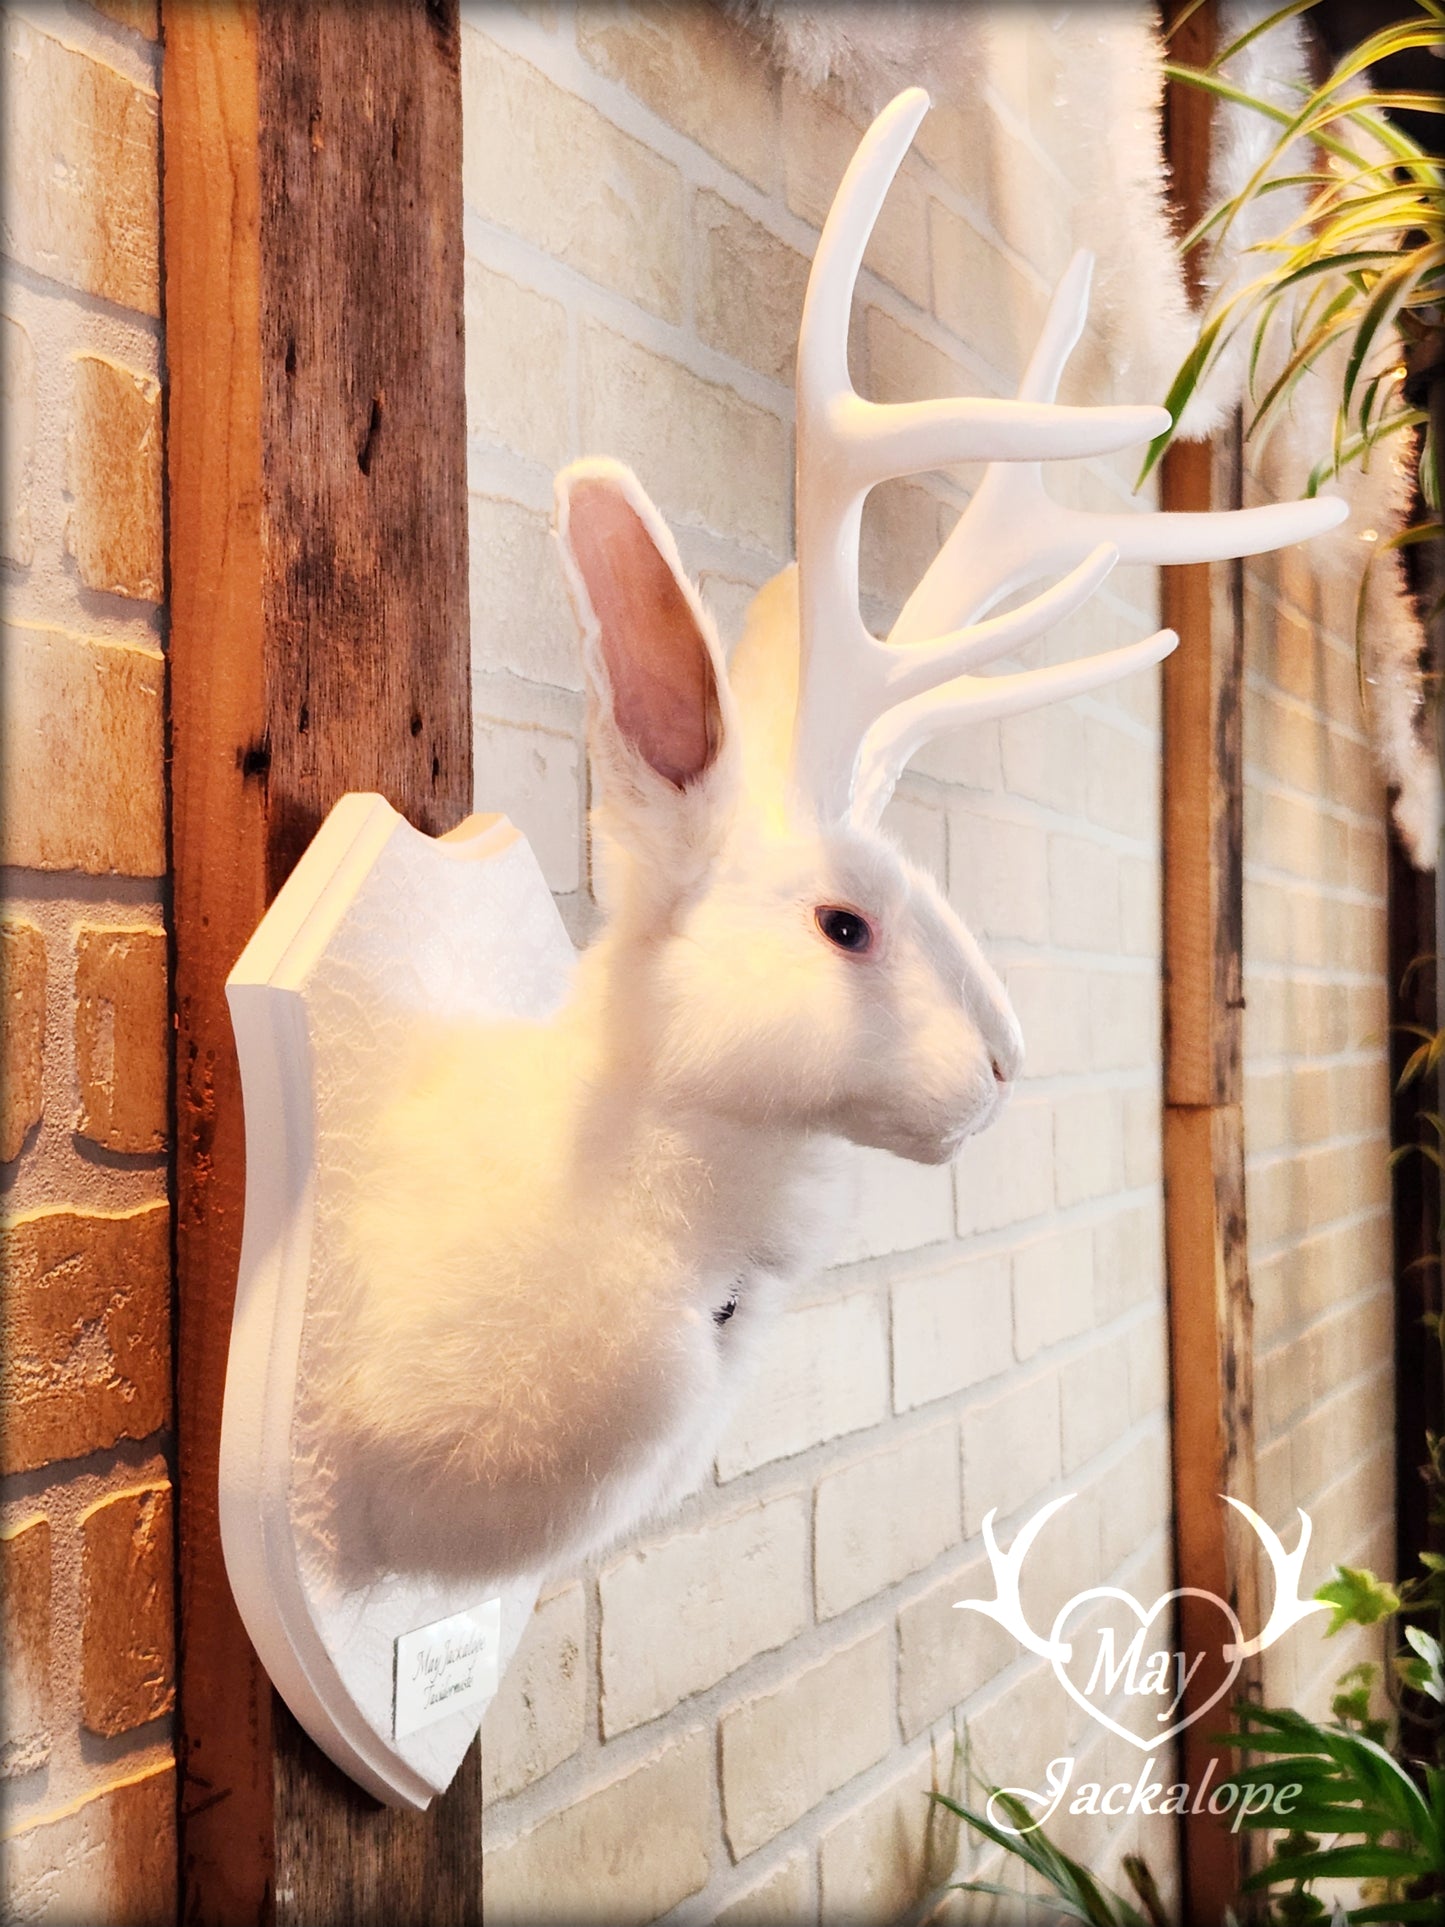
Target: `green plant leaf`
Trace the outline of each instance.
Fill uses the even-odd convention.
[[[1049,1840],[1021,1800],[1004,1790],[993,1788],[990,1799],[1019,1831],[1012,1834],[988,1819],[986,1815],[935,1790],[929,1797],[962,1819],[985,1838],[1031,1867],[1059,1898],[1057,1903],[1069,1917],[1092,1923],[1090,1927],[1149,1927],[1140,1914],[1122,1897],[1103,1887],[1086,1868],[1071,1858]]]
[[[1412,253],[1395,269],[1382,274],[1357,328],[1342,381],[1342,403],[1347,410],[1362,368],[1380,328],[1393,319],[1406,293],[1432,271],[1445,264],[1445,248],[1435,245]]]
[[[1429,1858],[1421,1852],[1375,1844],[1325,1848],[1316,1853],[1280,1859],[1249,1877],[1244,1883],[1244,1891],[1256,1891],[1282,1880],[1378,1878],[1403,1879],[1429,1874],[1432,1870]]]
[[[1316,1589],[1314,1598],[1330,1605],[1334,1609],[1325,1636],[1334,1636],[1348,1623],[1369,1626],[1399,1611],[1399,1595],[1392,1585],[1379,1579],[1369,1570],[1339,1566],[1331,1578]]]
[[[1232,60],[1256,39],[1289,19],[1308,11],[1318,4],[1318,0],[1291,0],[1291,3],[1271,13],[1228,44],[1211,62],[1211,72]]]

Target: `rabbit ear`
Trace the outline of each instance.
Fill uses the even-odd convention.
[[[709,623],[681,567],[672,537],[631,472],[618,463],[597,460],[575,463],[559,475],[556,486],[558,534],[577,611],[585,633],[589,674],[600,713],[603,755],[619,746],[674,789],[684,789],[706,774],[718,759],[724,740],[724,701],[719,660]],[[605,741],[608,719],[620,745]]]

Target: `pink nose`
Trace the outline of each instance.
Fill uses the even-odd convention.
[[[1006,1072],[996,1059],[991,1059],[991,1065],[994,1078],[999,1085],[1006,1085],[1009,1080]]]

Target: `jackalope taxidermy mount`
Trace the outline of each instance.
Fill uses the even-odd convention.
[[[582,633],[606,929],[581,959],[571,999],[553,1021],[446,1029],[419,1052],[369,1139],[367,1196],[353,1227],[354,1289],[333,1392],[350,1475],[364,1479],[377,1553],[397,1567],[502,1578],[566,1568],[693,1489],[788,1289],[818,1251],[820,1166],[832,1138],[938,1163],[996,1116],[1023,1060],[1019,1029],[1002,985],[938,889],[878,830],[879,817],[909,756],[939,732],[1081,694],[1160,661],[1176,644],[1169,631],[1079,662],[983,677],[974,672],[1079,609],[1118,563],[1200,562],[1268,550],[1333,525],[1343,510],[1328,500],[1201,516],[1061,508],[1043,490],[1040,461],[1102,455],[1152,438],[1168,421],[1158,407],[1060,407],[1053,396],[1085,321],[1090,261],[1077,256],[1060,283],[1016,400],[964,398],[880,406],[853,391],[847,363],[848,314],[866,240],[928,102],[916,89],[897,97],[864,137],[822,232],[805,302],[797,362],[797,562],[759,592],[730,671],[667,530],[630,471],[608,460],[577,462],[557,479],[557,534]],[[993,464],[885,642],[868,633],[858,611],[859,530],[865,494],[884,479],[977,460]],[[986,614],[1005,597],[1052,577],[1052,585],[1003,615]]]
[[[583,634],[604,932],[581,957],[555,1015],[467,1020],[399,1000],[398,946],[437,944],[401,911],[406,877],[377,869],[369,798],[342,799],[230,979],[247,1101],[248,1213],[222,1445],[222,1527],[233,1588],[274,1677],[332,1755],[382,1796],[422,1804],[448,1777],[475,1727],[459,1712],[436,1740],[406,1737],[398,1636],[495,1593],[506,1657],[538,1581],[594,1552],[694,1488],[792,1282],[818,1255],[829,1144],[839,1138],[938,1163],[995,1117],[1023,1061],[1018,1026],[1002,986],[939,891],[878,828],[908,758],[938,732],[1079,695],[1159,661],[1176,643],[1168,631],[1084,660],[983,677],[976,672],[1082,607],[1118,563],[1192,563],[1267,551],[1334,525],[1344,506],[1325,500],[1200,515],[1066,509],[1044,491],[1041,461],[1107,455],[1157,435],[1169,418],[1151,406],[1059,406],[1053,398],[1086,316],[1090,261],[1079,255],[1061,280],[1016,397],[875,404],[854,392],[847,364],[848,315],[865,244],[928,101],[915,89],[896,98],[862,139],[821,235],[802,316],[797,369],[797,562],[759,592],[730,669],[667,531],[631,472],[608,460],[576,463],[557,480],[557,536]],[[970,461],[990,466],[885,642],[867,632],[858,607],[863,499],[882,480]],[[494,908],[451,944],[450,984],[467,984],[484,936],[508,983],[500,1010],[553,1011],[573,960],[547,974]],[[345,969],[303,1010],[298,991],[366,874],[388,933],[352,914]],[[408,1040],[371,1109],[350,1102],[343,1066],[384,1030]],[[458,855],[406,831],[438,871],[462,875]]]

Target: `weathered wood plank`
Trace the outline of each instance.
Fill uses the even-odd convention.
[[[1243,904],[1242,580],[1238,565],[1199,565],[1170,570],[1163,588],[1163,619],[1181,635],[1180,647],[1165,665],[1163,686],[1165,1057],[1164,1179],[1170,1345],[1176,1584],[1228,1600],[1248,1633],[1258,1628],[1258,1552],[1221,1496],[1253,1502],[1255,1476],[1253,1315],[1248,1266],[1242,1095]],[[1249,1842],[1205,1811],[1182,1820],[1183,1915],[1190,1919],[1219,1919],[1236,1903],[1249,1865]],[[1160,495],[1165,509],[1198,510],[1237,505],[1241,484],[1239,440],[1233,432],[1217,446],[1177,444],[1164,465]],[[1167,98],[1167,147],[1183,222],[1191,225],[1206,207],[1211,101],[1194,90],[1172,85]],[[1186,1712],[1205,1705],[1226,1680],[1218,1608],[1188,1595],[1180,1599],[1180,1644],[1203,1661],[1185,1697]],[[1207,1737],[1223,1723],[1224,1700],[1216,1715],[1186,1727],[1180,1742],[1183,1776],[1197,1790],[1221,1751]],[[1205,66],[1216,45],[1215,7],[1209,4],[1192,14],[1171,44],[1181,61]],[[1260,1670],[1254,1659],[1233,1682],[1230,1698],[1259,1696]]]
[[[1240,1539],[1239,1520],[1221,1502],[1225,1493],[1251,1504],[1254,1498],[1253,1401],[1254,1342],[1245,1226],[1242,1106],[1167,1108],[1165,1132],[1166,1226],[1173,1412],[1176,1584],[1228,1600],[1248,1636],[1260,1627],[1257,1549]],[[1184,1821],[1184,1879],[1188,1919],[1218,1920],[1237,1899],[1248,1868],[1248,1842],[1206,1811]],[[1180,1739],[1182,1778],[1196,1790],[1211,1776],[1216,1783],[1233,1764],[1208,1737],[1228,1722],[1227,1707],[1237,1698],[1259,1699],[1261,1672],[1258,1657],[1246,1662],[1216,1712],[1187,1727]],[[1203,1658],[1184,1701],[1186,1711],[1207,1703],[1226,1681],[1219,1611],[1206,1601],[1187,1596],[1179,1601],[1180,1649]]]
[[[407,0],[371,8],[316,7],[297,0],[260,0],[261,177],[264,208],[262,356],[267,443],[266,538],[268,889],[278,888],[337,795],[375,788],[423,830],[450,829],[471,808],[470,673],[467,567],[459,18],[454,0]],[[304,1927],[384,1927],[407,1918],[447,1926],[481,1920],[480,1755],[472,1749],[449,1793],[422,1816],[381,1809],[350,1785],[279,1708],[276,1726],[276,1920]]]
[[[1165,973],[1166,1102],[1187,1106],[1236,1104],[1242,1098],[1242,953],[1243,833],[1242,717],[1243,634],[1237,564],[1199,564],[1169,570],[1162,590],[1163,620],[1181,636],[1181,646],[1165,665],[1163,688],[1165,887],[1164,953]],[[1180,444],[1168,456],[1163,491],[1165,506],[1237,505],[1238,446],[1232,433],[1218,451],[1210,443]],[[1215,487],[1215,472],[1230,485]]]
[[[239,1080],[223,993],[224,976],[265,908],[266,797],[247,757],[265,729],[262,603],[260,336],[260,221],[256,19],[251,5],[195,6],[176,0],[164,8],[163,118],[170,593],[170,705],[176,1020],[177,1428],[180,1622],[178,1718],[182,1918],[230,1927],[269,1920],[272,1896],[271,1689],[236,1613],[221,1558],[216,1510],[220,1419],[242,1219],[244,1156]]]
[[[273,1698],[236,1617],[219,1553],[215,1469],[241,1219],[244,1150],[238,1078],[222,991],[225,973],[331,803],[347,789],[378,789],[425,830],[449,829],[471,806],[459,49],[456,0],[404,0],[371,9],[259,3],[201,8],[176,0],[165,9],[166,236],[177,963],[178,1209],[184,1918],[204,1922],[476,1922],[481,1910],[480,1769],[474,1748],[449,1795],[423,1816],[381,1810],[325,1761]]]
[[[340,790],[376,788],[427,832],[449,829],[471,805],[470,705],[457,678],[468,662],[460,75],[456,0],[403,0],[361,9],[260,0],[261,185],[266,214],[261,325],[267,464],[265,512],[270,887],[280,885]]]

